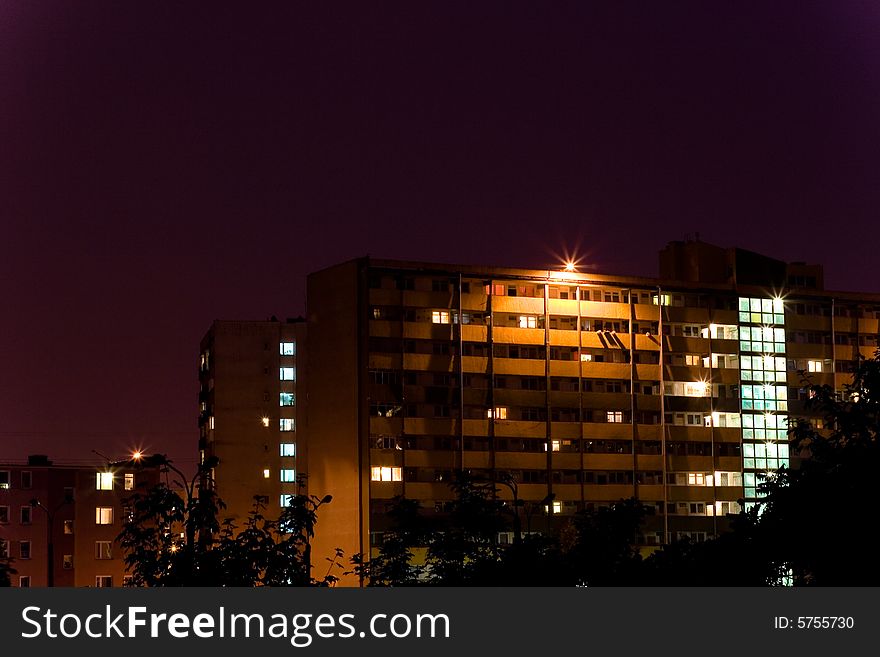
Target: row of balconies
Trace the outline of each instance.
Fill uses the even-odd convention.
[[[453,295],[447,292],[408,291],[370,289],[369,300],[370,305],[427,308],[457,308]],[[558,299],[547,299],[547,314],[630,319],[630,304],[593,301],[581,301]],[[664,321],[679,323],[710,324],[738,324],[738,313],[734,310],[726,310],[671,306],[663,306]],[[492,296],[492,309],[496,312],[535,314],[544,314],[544,297],[526,297]],[[784,316],[787,329],[832,331],[832,317],[812,315],[799,315],[789,312]],[[872,318],[838,317],[833,318],[834,329],[839,332],[880,333],[880,320]],[[482,290],[476,293],[462,294],[462,308],[466,311],[486,312],[489,300]],[[637,303],[632,305],[636,321],[659,321],[660,307],[652,304]]]
[[[456,308],[454,296],[447,292],[405,291],[382,289],[371,289],[369,293],[369,304],[380,306],[398,306],[422,308]],[[547,299],[547,314],[569,315],[577,316],[580,303],[580,315],[586,317],[603,317],[629,319],[631,310],[628,303]],[[736,324],[738,319],[737,311],[671,306],[663,306],[664,320],[670,322]],[[491,302],[493,311],[530,314],[544,314],[544,296],[532,297],[493,296]],[[461,306],[464,311],[486,312],[489,298],[480,289],[480,293],[462,293]],[[636,320],[659,321],[660,306],[637,303],[632,306]],[[651,290],[640,290],[651,294]]]
[[[368,368],[373,369],[443,372],[456,372],[458,356],[407,353],[403,354],[371,353],[368,359]],[[603,379],[629,379],[633,373],[631,364],[627,362],[585,362],[557,360],[549,360],[549,376],[577,377]],[[529,376],[547,376],[547,361],[543,359],[493,358],[492,362],[494,374]],[[695,366],[665,365],[663,377],[666,381],[686,381],[705,380],[709,374],[709,369]],[[460,364],[464,373],[488,373],[490,358],[480,356],[462,356]],[[635,380],[648,382],[660,380],[660,365],[635,363]],[[734,384],[740,381],[739,369],[712,369],[713,382]]]
[[[663,470],[663,456],[658,455],[637,454],[634,459],[633,454],[573,453],[551,452],[551,462],[553,469],[620,470],[632,470],[635,461],[635,469],[642,471]],[[455,450],[411,450],[390,452],[371,449],[371,463],[375,465],[417,467],[456,468],[461,455]],[[739,457],[723,456],[710,456],[667,456],[667,471],[742,471],[742,462]],[[512,470],[521,469],[547,469],[547,453],[495,452],[495,468]],[[465,463],[464,467],[481,469],[490,467],[492,456],[489,452],[466,451],[464,455]]]
[[[715,488],[707,487],[666,487],[666,498],[664,498],[664,485],[637,485],[638,498],[643,500],[658,501],[666,499],[670,501],[727,501],[734,502],[743,497],[743,489],[738,487]],[[554,501],[560,502],[585,500],[614,502],[634,497],[636,489],[635,485],[553,484]],[[454,497],[448,484],[438,483],[371,482],[370,491],[371,499],[390,499],[398,495],[404,495],[410,499],[427,500],[448,500]],[[548,484],[518,484],[518,498],[527,501],[540,501],[546,498],[548,491]],[[499,487],[499,498],[504,499],[512,499],[510,492],[503,487]]]
[[[378,435],[398,435],[402,433],[410,435],[458,436],[459,422],[462,422],[462,433],[466,436],[488,436],[490,420],[443,418],[382,417],[370,416],[370,433]],[[585,437],[596,439],[631,439],[635,431],[639,440],[660,440],[662,425],[656,424],[555,422],[550,422],[550,437],[563,439]],[[737,427],[708,427],[697,425],[679,425],[665,424],[666,438],[673,441],[708,441],[738,443],[741,437],[741,429]],[[547,438],[547,423],[543,421],[494,420],[494,436],[520,438]]]
[[[370,337],[440,340],[456,340],[457,336],[454,324],[435,324],[424,322],[399,322],[384,320],[370,320]],[[580,334],[581,346],[595,348],[630,349],[633,333],[619,332],[585,331],[555,329],[549,330],[549,344],[555,346],[577,346]],[[662,336],[664,350],[687,353],[699,353],[712,351],[716,353],[736,353],[738,348],[737,340],[700,338],[677,336]],[[496,325],[492,330],[492,340],[498,343],[543,345],[547,336],[544,328],[525,328]],[[461,326],[462,341],[485,343],[489,336],[489,326],[475,324]],[[660,349],[660,336],[636,333],[634,342],[636,350],[655,351]]]

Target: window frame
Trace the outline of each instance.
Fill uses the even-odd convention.
[[[114,525],[114,515],[115,517],[114,507],[110,506],[95,506],[95,524],[101,526]]]

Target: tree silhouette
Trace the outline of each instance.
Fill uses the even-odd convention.
[[[587,586],[635,585],[638,581],[642,561],[635,539],[647,509],[636,499],[627,499],[593,511],[584,511],[576,514],[573,523],[574,543],[566,552],[567,563],[576,584]]]
[[[839,395],[829,386],[807,385],[811,398],[807,403],[807,409],[823,417],[825,429],[818,429],[802,418],[790,428],[792,452],[801,456],[800,467],[781,470],[759,487],[764,495],[757,521],[758,533],[767,552],[768,569],[788,575],[794,584],[832,586],[873,585],[880,583],[880,564],[864,555],[870,519],[874,512],[874,482],[880,462],[880,351],[873,358],[859,360],[852,380]]]
[[[133,586],[210,586],[222,581],[225,573],[218,562],[219,555],[210,549],[220,528],[217,515],[223,504],[211,487],[207,478],[216,461],[211,459],[200,465],[195,475],[189,479],[163,455],[155,455],[150,463],[173,473],[180,478],[174,482],[182,494],[162,482],[144,491],[137,491],[126,501],[130,509],[117,540],[125,553],[124,560]]]
[[[318,507],[331,501],[331,496],[292,495],[289,507],[284,508],[276,520],[265,516],[266,500],[258,496],[241,532],[229,518],[220,523],[218,515],[225,505],[214,491],[209,476],[217,460],[209,460],[201,464],[193,477],[189,479],[163,456],[154,456],[151,463],[177,475],[174,489],[163,483],[133,494],[127,501],[130,512],[117,539],[125,554],[124,558],[133,586],[165,587],[170,586],[331,586],[339,579],[334,572],[342,569],[339,550],[329,559],[330,567],[323,577],[315,579],[312,574],[311,540],[314,536]]]
[[[13,562],[12,558],[8,556],[0,556],[0,587],[7,587],[11,586],[11,575],[16,574],[17,571],[13,568],[12,563]]]
[[[413,550],[427,545],[430,533],[428,524],[420,513],[421,509],[419,502],[397,495],[392,501],[387,515],[391,521],[391,528],[383,534],[382,543],[375,557],[368,559],[362,554],[354,555],[351,560],[354,565],[353,573],[369,586],[410,586],[422,583],[421,579],[424,574],[424,564],[414,564],[415,554]]]
[[[315,579],[312,570],[310,541],[314,534],[318,507],[330,502],[330,496],[320,499],[315,496],[297,495],[292,497],[290,506],[285,507],[277,520],[268,519],[264,514],[266,499],[256,495],[253,507],[242,531],[238,532],[230,519],[224,522],[219,539],[213,549],[224,575],[223,586],[332,586],[339,579],[333,572],[343,568],[337,561],[342,556],[338,551],[330,561],[328,572],[320,579]]]

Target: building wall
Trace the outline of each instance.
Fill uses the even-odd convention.
[[[12,579],[13,586],[20,585],[22,577],[29,577],[31,587],[43,587],[49,584],[48,552],[49,520],[51,514],[54,561],[54,586],[94,587],[99,584],[118,587],[123,585],[125,570],[122,551],[115,541],[122,528],[126,500],[137,487],[155,485],[160,480],[156,468],[138,468],[123,464],[92,466],[45,465],[45,457],[39,457],[42,464],[0,464],[4,480],[9,472],[9,488],[0,487],[0,507],[9,507],[9,523],[0,523],[0,539],[8,541],[16,572]],[[98,472],[112,473],[112,489],[98,490]],[[21,558],[20,545],[22,541],[30,541],[30,558]],[[21,523],[21,508],[30,509],[31,523]],[[98,555],[95,544],[99,541],[109,543],[109,550]],[[22,486],[22,473],[31,473],[31,487]],[[104,509],[100,524],[95,510],[99,507]],[[31,500],[37,500],[42,506],[32,507]],[[126,488],[126,481],[130,481],[131,488]],[[98,576],[111,578],[99,581]]]
[[[348,559],[354,554],[368,551],[368,463],[366,416],[367,401],[362,392],[366,356],[363,293],[364,284],[362,262],[354,261],[311,275],[308,279],[308,370],[309,492],[320,497],[331,493],[333,502],[320,508],[313,548],[314,576],[324,576],[324,559],[333,556],[335,548],[341,548]],[[345,583],[353,583],[349,577]]]
[[[8,488],[0,487],[0,507],[8,507],[8,522],[0,524],[0,540],[5,541],[9,553],[15,560],[13,566],[18,572],[12,576],[12,586],[19,586],[22,578],[29,578],[29,585],[33,587],[45,587],[48,582],[48,558],[49,514],[46,509],[52,514],[52,533],[54,550],[54,582],[56,586],[70,586],[74,583],[72,567],[66,569],[64,555],[73,555],[73,536],[64,530],[73,520],[75,513],[73,504],[65,502],[65,495],[74,491],[75,469],[45,465],[0,464],[1,479],[8,479]],[[30,556],[23,559],[21,551],[21,542],[29,542]],[[22,523],[21,512],[25,508],[30,517],[29,522]],[[24,487],[22,478],[23,473],[30,478],[30,486]],[[32,507],[31,500],[38,500],[42,507]]]
[[[160,482],[159,471],[155,468],[138,468],[129,463],[82,468],[76,471],[75,496],[76,517],[74,525],[75,585],[81,587],[111,586],[118,587],[125,585],[126,574],[123,551],[116,540],[122,529],[127,512],[128,499],[137,492],[143,492]],[[110,549],[98,549],[98,542],[102,543]],[[104,475],[99,485],[99,472]]]

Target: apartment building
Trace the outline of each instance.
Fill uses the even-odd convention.
[[[635,495],[651,510],[640,540],[647,547],[686,537],[701,541],[725,529],[730,515],[759,500],[758,484],[766,473],[791,462],[786,432],[788,419],[806,414],[804,373],[816,383],[843,387],[858,356],[871,356],[879,344],[880,295],[825,291],[821,266],[781,261],[741,249],[727,249],[694,240],[670,243],[660,254],[660,276],[654,279],[579,272],[573,267],[537,270],[357,259],[308,276],[308,473],[311,492],[333,495],[333,503],[322,508],[313,553],[368,553],[386,527],[387,503],[397,494],[420,500],[427,514],[443,515],[452,472],[463,467],[492,479],[512,475],[520,495],[538,514],[531,522],[541,530],[561,524],[578,510],[597,508]],[[500,486],[500,496],[511,497],[509,487]]]
[[[257,496],[264,500],[266,517],[276,518],[293,495],[304,490],[298,483],[303,479],[298,464],[305,462],[305,449],[298,394],[305,384],[304,369],[298,366],[298,357],[304,345],[306,325],[303,320],[291,319],[280,321],[274,318],[266,321],[215,321],[201,342],[199,366],[199,399],[200,455],[203,460],[212,457],[219,459],[212,476],[217,493],[226,505],[219,517],[232,519],[238,529],[242,528]]]
[[[124,584],[126,577],[123,555],[115,540],[121,530],[128,499],[138,487],[155,485],[160,479],[156,467],[144,467],[134,462],[84,465],[55,464],[44,455],[33,455],[24,463],[0,463],[0,554],[11,556],[16,573],[12,577],[12,585],[22,587],[66,586],[91,587],[118,587]]]

